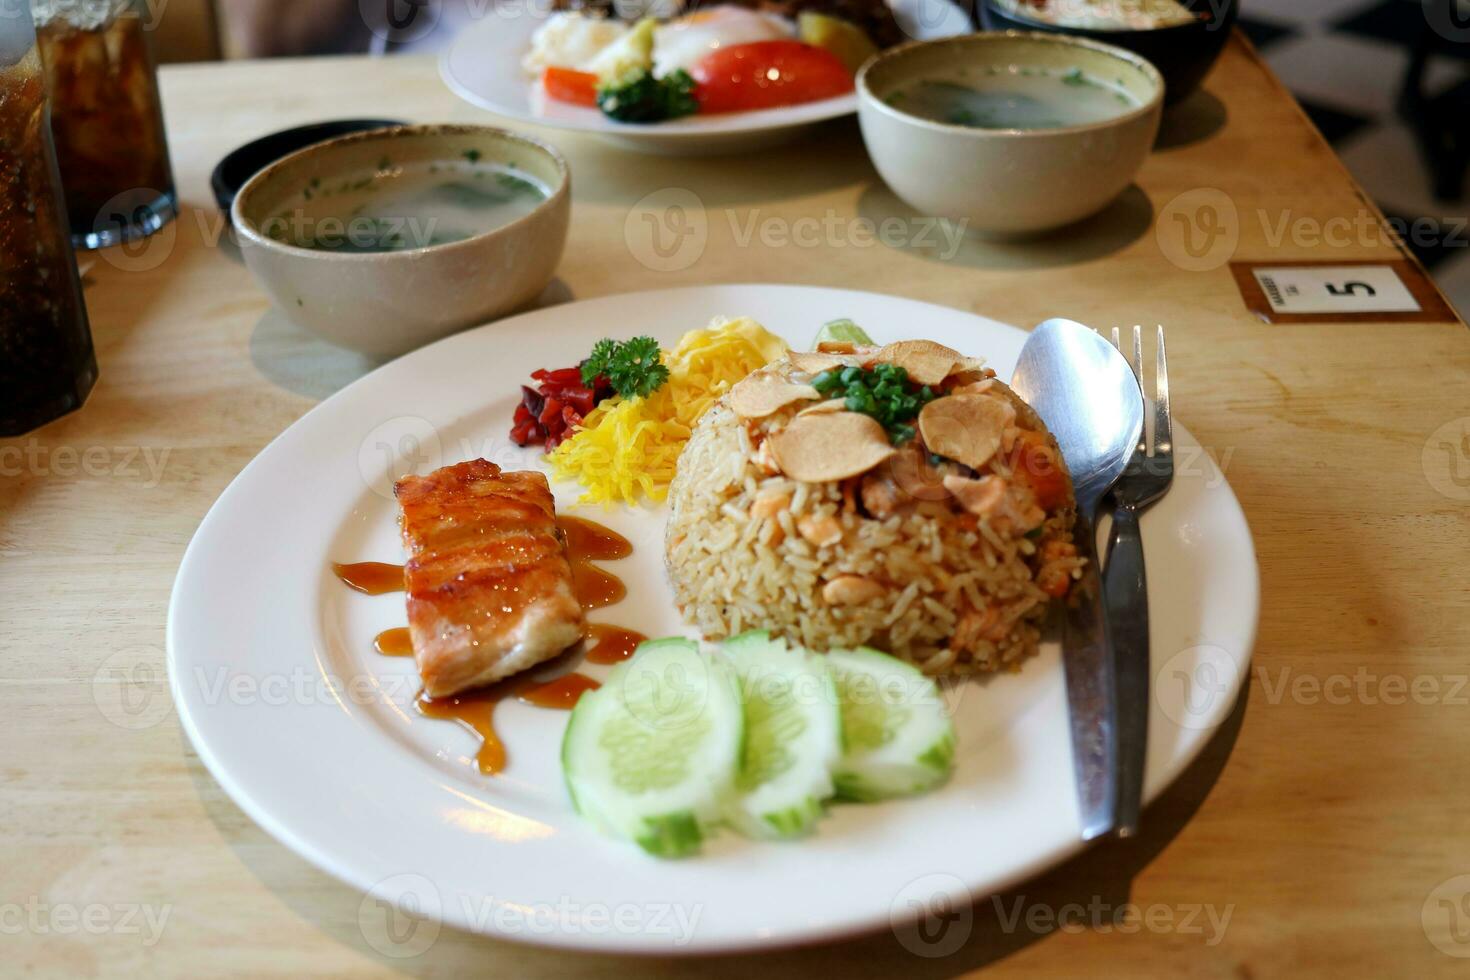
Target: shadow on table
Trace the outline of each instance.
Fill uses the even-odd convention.
[[[244,260],[238,241],[238,233],[234,230],[233,226],[226,223],[226,227],[222,231],[218,240],[219,253],[230,261],[238,265],[244,265]],[[215,220],[226,220],[222,216],[217,216]]]
[[[877,240],[885,246],[935,262],[972,268],[1025,270],[1065,266],[1091,261],[1120,251],[1147,233],[1153,224],[1154,213],[1151,201],[1137,185],[1130,185],[1115,201],[1097,215],[1061,229],[1034,236],[1012,239],[990,239],[964,233],[950,221],[928,217],[908,206],[881,182],[873,181],[863,193],[858,203],[858,215],[872,225]]]
[[[1204,89],[1198,89],[1183,101],[1165,110],[1155,147],[1155,151],[1166,151],[1184,147],[1206,140],[1223,128],[1228,119],[1228,112],[1223,102]]]
[[[266,380],[284,390],[316,400],[324,399],[379,366],[381,361],[333,345],[293,324],[273,305],[257,323],[248,341],[252,363]]]
[[[287,391],[317,400],[322,400],[380,366],[387,361],[336,346],[291,322],[273,305],[256,324],[249,341],[252,362],[266,380]],[[575,297],[564,281],[556,277],[526,309],[537,309],[572,301]]]

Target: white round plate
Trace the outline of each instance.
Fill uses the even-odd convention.
[[[753,842],[725,832],[690,860],[664,861],[598,834],[571,812],[557,759],[567,714],[506,702],[496,714],[510,760],[501,777],[483,777],[472,764],[478,740],[452,723],[424,719],[411,706],[419,686],[410,660],[376,655],[374,634],[405,621],[402,595],[369,597],[347,590],[330,571],[332,561],[402,561],[390,480],[481,455],[509,468],[539,467],[539,455],[508,442],[511,414],[531,370],[574,364],[601,336],[655,335],[665,346],[717,315],[749,315],[804,350],[823,321],[853,317],[879,342],[926,337],[987,358],[1007,378],[1026,336],[1017,328],[953,309],[877,294],[780,285],[740,285],[618,295],[539,310],[450,338],[386,365],[315,407],[268,446],[220,496],[188,548],[171,598],[168,627],[168,672],[180,717],[202,760],[231,797],[271,834],[313,863],[377,899],[469,930],[547,945],[639,953],[713,952],[815,941],[906,922],[935,893],[978,899],[1064,859],[1081,847],[1059,651],[1048,645],[1020,671],[948,689],[958,729],[957,768],[949,784],[924,797],[878,804],[834,806],[813,837],[798,842]],[[1246,671],[1257,618],[1258,579],[1249,528],[1221,472],[1186,431],[1176,427],[1176,486],[1142,522],[1149,568],[1156,701],[1151,705],[1147,792],[1156,796],[1196,756],[1231,710]],[[605,522],[635,542],[633,557],[605,565],[629,583],[629,598],[592,616],[656,636],[685,633],[662,569],[663,508],[577,509],[578,486],[557,484],[558,507]]]
[[[539,83],[522,69],[521,60],[530,47],[531,36],[547,16],[546,5],[538,2],[503,4],[461,30],[440,60],[441,76],[450,89],[473,105],[510,118],[554,128],[590,133],[635,150],[664,155],[705,155],[741,152],[785,142],[816,123],[856,112],[856,93],[816,102],[774,109],[682,118],[654,124],[630,124],[613,121],[596,109],[569,105],[545,98]],[[965,12],[948,0],[892,0],[895,16],[906,35],[919,40],[969,33],[973,28]]]

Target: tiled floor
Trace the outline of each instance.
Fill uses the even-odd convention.
[[[1412,46],[1427,24],[1421,0],[1243,0],[1242,26],[1360,181],[1387,213],[1461,313],[1470,317],[1470,181],[1461,182],[1459,200],[1438,198],[1411,126],[1398,112],[1398,103]],[[1447,46],[1430,61],[1424,89],[1454,107],[1461,124],[1461,139],[1470,139],[1470,40]]]

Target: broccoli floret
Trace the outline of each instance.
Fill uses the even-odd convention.
[[[597,99],[599,107],[605,115],[622,122],[648,123],[661,121],[695,113],[698,107],[694,94],[695,80],[685,71],[677,70],[662,78],[655,78],[645,69],[636,69],[625,74],[616,82],[599,87]]]

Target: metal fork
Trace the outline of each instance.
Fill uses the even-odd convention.
[[[1154,395],[1150,398],[1143,368],[1141,326],[1133,326],[1131,352],[1124,349],[1118,328],[1112,328],[1112,342],[1129,361],[1145,396],[1145,428],[1125,472],[1112,489],[1112,527],[1106,553],[1103,577],[1105,601],[1116,657],[1116,686],[1119,724],[1118,739],[1119,766],[1117,820],[1119,837],[1135,836],[1141,810],[1146,757],[1150,675],[1149,618],[1145,564],[1138,518],[1170,490],[1174,473],[1171,417],[1164,327],[1158,326]]]

